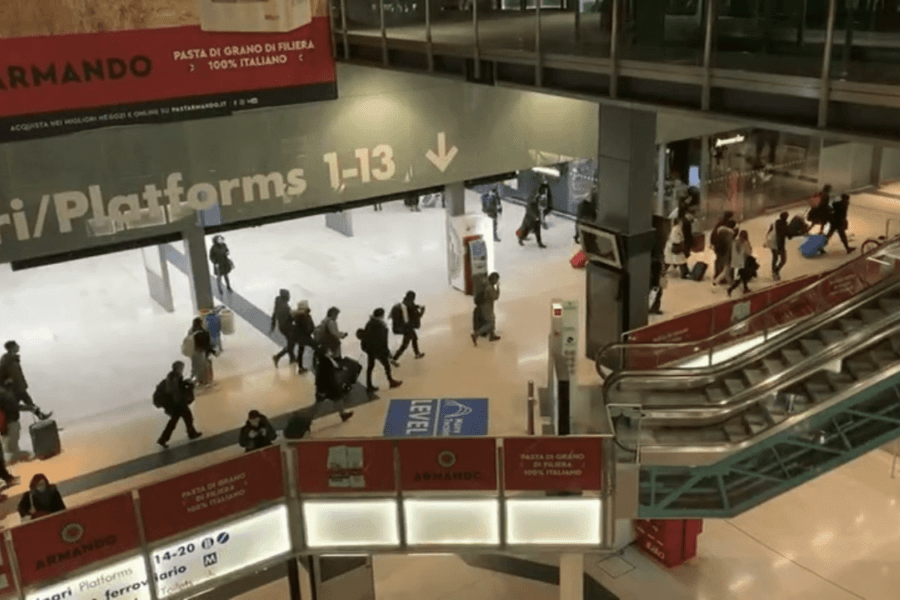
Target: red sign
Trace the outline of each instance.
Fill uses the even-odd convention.
[[[6,549],[5,544],[0,543],[0,597],[10,597],[16,594],[16,588],[14,584],[9,558]]]
[[[297,93],[290,88],[336,81],[329,25],[324,3],[314,2],[320,14],[289,31],[265,32],[247,22],[247,33],[217,22],[217,15],[193,17],[194,24],[161,28],[0,39],[0,118],[44,114],[116,106],[115,111],[84,113],[82,128],[121,124],[129,122],[167,121],[202,116],[211,109],[221,109],[215,114],[226,114],[232,110],[298,102]],[[69,117],[20,121],[19,128],[35,130],[62,128]],[[282,90],[281,102],[267,102],[264,95],[254,97],[254,91]],[[241,10],[237,3],[218,2],[219,10]],[[175,99],[186,99],[177,103],[157,103]],[[203,0],[200,4],[210,4],[217,0]],[[173,17],[172,24],[184,24]]]
[[[26,586],[50,579],[56,578],[99,561],[136,549],[141,545],[132,496],[128,493],[51,515],[13,528],[11,532],[17,558],[22,585]]]
[[[399,451],[402,489],[406,491],[449,490],[497,490],[496,441],[492,438],[447,439],[428,439],[404,440],[398,441]]]
[[[397,490],[394,466],[394,443],[389,440],[341,440],[301,442],[296,447],[298,466],[298,485],[302,493],[326,493],[393,492]]]
[[[678,566],[696,555],[697,547],[697,539],[702,530],[702,520],[697,519],[681,520],[638,520],[634,522],[637,544],[642,549],[670,568]]]
[[[140,490],[140,510],[148,542],[154,542],[253,508],[263,502],[277,500],[285,496],[281,450],[278,446],[241,456],[242,457],[151,485]]]
[[[595,437],[524,437],[504,439],[504,479],[506,489],[512,491],[598,491],[602,489],[602,441]]]
[[[850,268],[844,268],[829,274],[823,281],[821,285],[821,294],[827,306],[834,306],[856,295],[867,287],[860,278],[857,269],[861,271],[864,269],[859,265],[850,265]]]

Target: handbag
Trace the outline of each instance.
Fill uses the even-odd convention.
[[[677,242],[672,244],[671,249],[671,253],[674,255],[682,254],[684,251],[684,244],[681,242]]]

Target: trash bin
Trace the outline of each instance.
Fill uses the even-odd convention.
[[[219,317],[221,325],[221,332],[225,335],[231,335],[235,333],[235,323],[234,314],[231,310],[224,308],[219,313]]]

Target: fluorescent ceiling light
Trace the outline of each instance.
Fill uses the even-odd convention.
[[[534,167],[532,170],[537,173],[538,173],[558,178],[561,176],[560,172],[558,169],[547,167]]]

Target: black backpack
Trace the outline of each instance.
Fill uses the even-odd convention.
[[[172,397],[167,388],[167,381],[165,378],[157,385],[152,397],[153,405],[157,408],[164,408],[168,406],[172,403]]]

